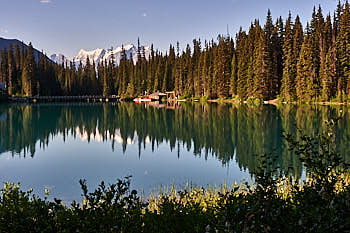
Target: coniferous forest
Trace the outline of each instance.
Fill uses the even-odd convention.
[[[157,91],[175,90],[178,96],[186,98],[194,97],[217,98],[234,98],[238,100],[256,99],[267,100],[278,98],[283,101],[328,101],[345,102],[350,100],[350,9],[348,0],[343,4],[339,1],[334,13],[325,15],[320,6],[313,9],[311,21],[303,26],[298,15],[294,17],[290,13],[285,20],[281,17],[274,20],[269,10],[264,24],[255,19],[247,32],[241,28],[234,39],[229,35],[219,35],[216,41],[202,41],[198,39],[193,39],[193,45],[187,45],[184,51],[180,50],[179,42],[175,46],[171,45],[167,53],[152,50],[150,57],[145,57],[143,47],[138,43],[138,59],[136,63],[127,57],[124,50],[119,65],[115,65],[112,61],[104,61],[99,64],[87,61],[85,66],[66,62],[61,65],[52,62],[45,55],[39,55],[38,60],[34,56],[34,50],[31,44],[26,48],[15,45],[6,50],[1,50],[0,81],[6,84],[8,94],[24,96],[71,95],[119,95],[123,97],[132,97]]]

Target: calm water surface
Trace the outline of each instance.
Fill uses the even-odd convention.
[[[281,172],[299,178],[303,172],[303,167],[296,156],[288,151],[288,147],[281,137],[283,131],[290,132],[298,136],[297,128],[310,135],[315,135],[324,129],[324,121],[332,117],[343,116],[337,128],[337,148],[349,162],[350,140],[350,109],[346,107],[304,106],[286,106],[282,107],[268,106],[257,107],[208,104],[179,104],[173,109],[128,103],[113,104],[42,104],[30,105],[22,104],[0,104],[0,181],[21,182],[24,189],[31,187],[42,196],[45,188],[49,188],[52,196],[68,201],[81,199],[78,179],[86,179],[90,189],[94,189],[102,180],[109,183],[128,175],[132,175],[132,187],[146,193],[159,189],[160,185],[184,187],[186,183],[202,186],[228,184],[245,179],[250,181],[256,168],[260,166],[262,159],[269,160],[269,169],[276,169]],[[261,154],[269,154],[263,158]]]

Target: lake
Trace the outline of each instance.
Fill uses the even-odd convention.
[[[23,189],[33,188],[37,194],[44,196],[44,189],[49,188],[52,196],[68,201],[82,199],[78,179],[86,179],[91,192],[102,180],[109,184],[119,179],[132,174],[132,188],[139,190],[146,195],[153,191],[157,191],[162,186],[183,188],[187,185],[206,186],[217,186],[239,182],[244,179],[250,182],[256,170],[265,159],[268,165],[267,169],[273,170],[299,178],[303,176],[304,169],[297,156],[292,154],[282,136],[282,131],[300,136],[298,129],[309,135],[316,135],[325,128],[325,120],[342,116],[336,129],[337,150],[350,162],[350,108],[346,107],[287,105],[278,107],[271,105],[252,107],[245,105],[185,103],[179,103],[173,106],[126,103],[106,104],[80,103],[70,104],[0,104],[0,182],[21,182]]]

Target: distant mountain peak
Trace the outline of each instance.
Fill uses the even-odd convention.
[[[70,61],[62,54],[52,54],[50,57],[50,59],[54,62],[58,64],[66,63],[67,62],[69,63]]]
[[[73,59],[73,61],[77,64],[81,62],[84,66],[86,63],[88,58],[91,63],[95,61],[95,65],[105,61],[110,61],[113,56],[114,60],[114,64],[118,65],[120,61],[122,52],[124,48],[126,55],[127,59],[131,59],[132,58],[134,63],[136,63],[138,58],[137,57],[137,47],[133,44],[128,44],[120,46],[116,47],[112,47],[108,49],[100,49],[102,48],[92,50],[88,50],[80,49],[78,53]],[[147,60],[151,52],[151,50],[149,46],[142,46],[143,49],[145,54],[145,57]]]

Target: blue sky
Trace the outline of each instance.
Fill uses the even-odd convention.
[[[53,53],[62,53],[70,58],[74,56],[81,49],[109,48],[131,43],[137,44],[137,38],[140,37],[141,43],[147,45],[153,43],[154,47],[164,51],[168,49],[170,43],[174,44],[179,41],[182,49],[188,43],[192,43],[193,38],[209,39],[216,38],[218,34],[226,33],[228,23],[230,34],[235,35],[241,25],[245,30],[255,18],[265,21],[267,9],[271,9],[273,19],[281,15],[285,20],[290,9],[293,17],[299,14],[303,22],[310,20],[313,6],[321,4],[324,13],[333,12],[337,4],[337,0],[230,0],[180,0],[174,1],[160,0],[33,0],[0,0],[0,37],[22,39],[25,43],[31,42],[37,49],[42,50],[49,55]]]

